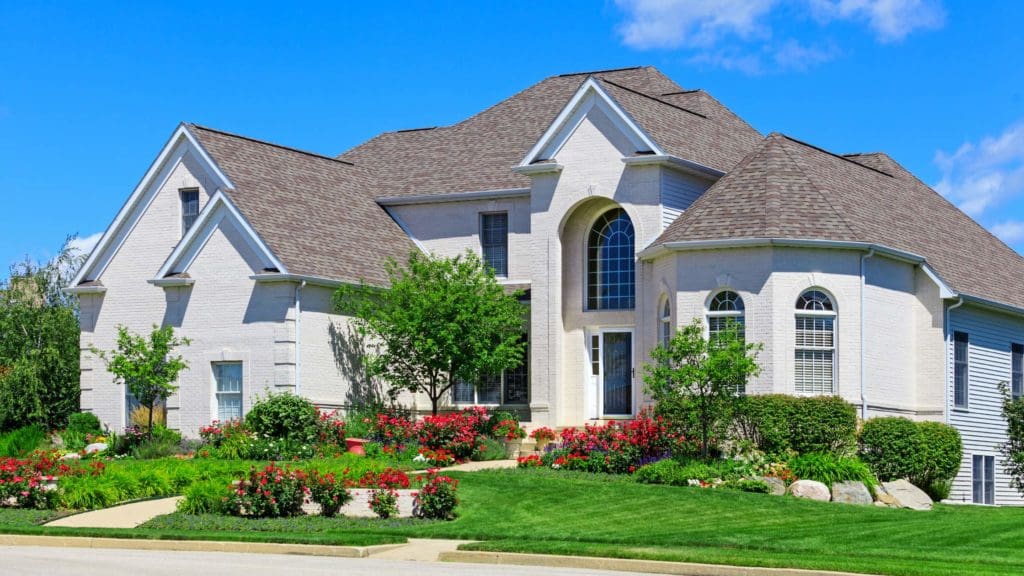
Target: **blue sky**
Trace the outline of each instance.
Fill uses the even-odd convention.
[[[1019,62],[1024,50],[1024,2],[979,3],[944,0],[649,0],[529,3],[328,3],[286,7],[281,3],[146,2],[125,6],[0,0],[0,189],[5,203],[0,215],[0,266],[27,256],[44,260],[55,253],[68,233],[95,238],[108,225],[178,122],[191,121],[325,154],[337,154],[381,131],[454,123],[551,74],[646,64],[657,66],[686,88],[705,88],[763,132],[779,131],[837,152],[885,150],[1017,249],[1024,253],[1024,72]]]

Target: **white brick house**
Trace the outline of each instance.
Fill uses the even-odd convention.
[[[118,324],[143,332],[154,324],[171,325],[194,342],[183,352],[190,365],[168,407],[168,423],[189,435],[213,419],[244,413],[264,391],[294,391],[328,407],[346,406],[374,392],[359,369],[359,348],[342,317],[332,313],[330,294],[341,283],[382,282],[384,258],[402,259],[413,249],[451,256],[472,248],[493,264],[504,282],[529,291],[529,364],[484,387],[459,389],[451,402],[501,405],[522,412],[532,425],[576,425],[596,419],[629,418],[645,403],[639,368],[660,338],[698,317],[711,329],[725,316],[742,319],[748,341],[762,342],[761,373],[747,388],[753,393],[838,394],[857,406],[862,416],[895,415],[946,421],[961,429],[966,453],[952,498],[997,503],[1023,503],[992,459],[1003,436],[997,387],[1002,381],[1024,391],[1024,260],[884,154],[837,155],[780,135],[763,136],[702,90],[684,90],[652,67],[550,77],[462,122],[447,127],[385,133],[333,159],[189,124],[179,126],[105,234],[69,290],[80,295],[82,334],[82,406],[116,428],[126,421],[126,397],[87,349],[112,347]]]

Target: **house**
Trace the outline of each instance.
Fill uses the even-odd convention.
[[[530,316],[528,362],[484,383],[456,388],[450,403],[498,405],[519,411],[532,425],[564,426],[633,416],[645,402],[638,370],[653,346],[696,317],[716,331],[729,319],[743,323],[746,339],[762,343],[761,374],[748,384],[748,393],[838,394],[857,406],[862,417],[893,415],[950,422],[964,435],[965,455],[952,498],[983,503],[1024,503],[998,465],[996,445],[1004,438],[998,384],[1007,381],[1016,395],[1024,391],[1024,259],[883,153],[838,155],[778,133],[764,136],[703,90],[686,90],[651,66],[550,77],[455,125],[384,133],[334,159],[191,124],[178,126],[68,289],[80,297],[82,334],[81,405],[115,428],[124,424],[130,401],[87,348],[112,348],[118,324],[143,332],[153,324],[170,325],[193,342],[183,353],[190,365],[168,407],[168,424],[190,435],[212,420],[241,416],[265,391],[291,391],[308,397],[323,407],[343,407],[378,393],[361,373],[359,339],[331,306],[332,291],[342,283],[384,283],[383,261],[420,250],[451,256],[469,249],[480,252],[506,285],[526,289]]]

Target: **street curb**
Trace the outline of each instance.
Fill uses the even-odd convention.
[[[461,551],[443,552],[438,556],[440,562],[451,562],[567,568],[665,574],[677,576],[871,576],[861,573],[836,572],[799,569],[751,567],[645,560],[516,553],[477,551]]]
[[[405,546],[408,544],[390,544],[370,546],[343,546],[296,544],[285,543],[172,540],[136,539],[89,537],[67,537],[32,535],[16,535],[0,534],[0,546],[33,546],[77,548],[149,550],[198,552],[226,552],[260,554],[282,554],[350,558],[364,558],[374,553]]]

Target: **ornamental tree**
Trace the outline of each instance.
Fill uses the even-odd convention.
[[[436,415],[442,399],[458,382],[479,382],[483,376],[516,366],[522,359],[525,346],[521,338],[524,328],[524,309],[518,302],[519,293],[507,294],[503,286],[497,282],[492,269],[470,251],[462,255],[448,258],[412,252],[404,266],[389,258],[385,266],[390,285],[384,289],[366,285],[341,287],[335,295],[335,304],[340,312],[354,317],[354,327],[374,343],[370,348],[366,365],[368,373],[387,382],[392,400],[402,391],[425,394],[431,401],[432,414]]]
[[[655,411],[678,426],[687,437],[700,436],[701,458],[707,458],[709,444],[714,434],[725,431],[748,379],[760,372],[755,358],[762,347],[758,344],[745,344],[736,325],[730,324],[711,339],[704,338],[704,325],[698,317],[692,323],[679,329],[666,346],[660,345],[651,351],[652,362],[643,366],[646,390],[657,403]]]
[[[131,333],[125,326],[118,326],[117,349],[108,353],[101,350],[93,349],[94,353],[103,360],[109,372],[114,375],[114,382],[125,386],[140,403],[148,409],[147,433],[152,437],[154,408],[159,403],[163,403],[179,388],[176,384],[179,373],[189,366],[181,356],[172,355],[176,348],[190,344],[190,339],[176,337],[171,326],[161,328],[154,326],[152,331],[148,336]]]
[[[1024,397],[1014,397],[1008,389],[1006,382],[1001,382],[999,386],[1002,397],[1002,415],[1007,423],[1007,441],[999,445],[1004,472],[1011,477],[1011,484],[1019,493],[1024,494]]]

